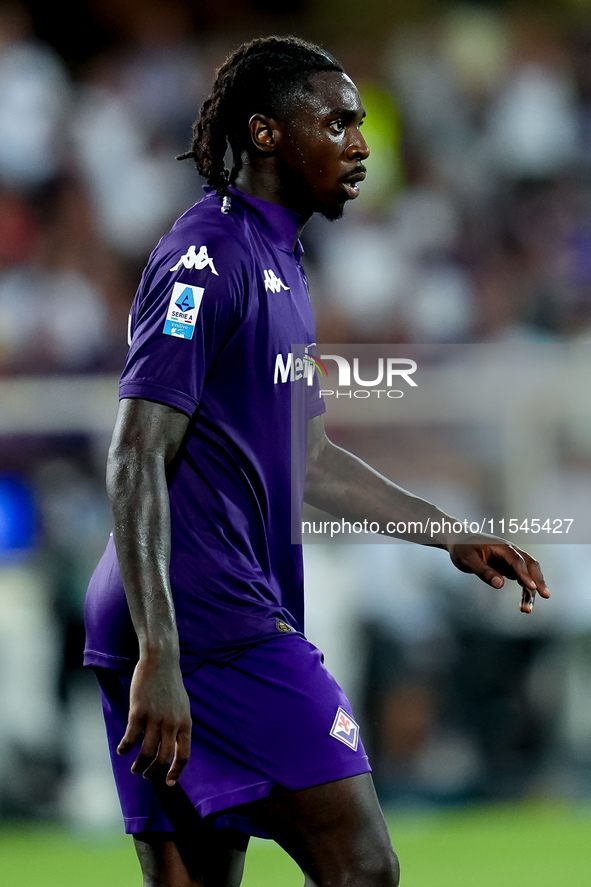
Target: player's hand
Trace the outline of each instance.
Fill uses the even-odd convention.
[[[483,535],[468,538],[460,543],[452,543],[447,546],[452,562],[461,571],[474,574],[495,588],[500,589],[505,583],[504,577],[516,580],[522,587],[520,605],[521,612],[532,613],[536,593],[545,599],[550,597],[539,563],[528,553],[497,537]]]
[[[143,735],[143,741],[139,752],[131,768],[132,772],[151,778],[160,775],[165,776],[166,785],[175,785],[190,757],[191,729],[192,725],[189,702],[178,664],[164,663],[155,664],[149,661],[140,659],[134,671],[130,692],[130,708],[127,729],[117,749],[118,754],[125,755],[132,749]]]

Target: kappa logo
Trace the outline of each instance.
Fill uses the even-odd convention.
[[[330,732],[331,736],[345,744],[355,751],[357,750],[359,737],[359,727],[350,714],[345,711],[342,707],[339,707]]]
[[[208,266],[214,275],[219,276],[212,259],[208,254],[206,245],[201,246],[197,253],[195,245],[191,245],[188,250],[170,270],[172,272],[177,271],[182,265],[186,270],[194,269],[201,270]]]
[[[284,284],[280,278],[278,278],[272,270],[269,269],[264,271],[265,290],[277,293],[283,290],[288,291],[290,288]]]

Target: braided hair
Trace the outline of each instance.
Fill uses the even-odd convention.
[[[260,113],[279,118],[286,113],[291,103],[303,92],[311,91],[309,80],[314,74],[325,72],[343,72],[343,68],[330,54],[320,47],[293,36],[283,37],[271,36],[255,39],[238,47],[217,71],[211,94],[204,102],[193,126],[193,137],[191,149],[177,157],[178,160],[193,159],[198,172],[217,193],[222,201],[222,212],[228,212],[230,208],[229,187],[239,173],[242,151],[247,145],[248,122],[253,114]],[[229,144],[232,153],[233,167],[231,171],[225,167],[225,154]]]

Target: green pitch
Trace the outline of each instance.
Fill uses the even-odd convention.
[[[591,807],[554,806],[529,804],[510,807],[483,808],[432,814],[395,815],[388,818],[394,845],[401,859],[402,887],[499,887],[554,887],[559,883],[571,887],[588,887],[590,880]],[[0,830],[0,883],[5,887],[108,887],[141,887],[138,864],[130,841],[123,836],[106,839],[81,838],[56,827],[6,827]],[[243,887],[301,887],[302,879],[298,869],[280,849],[270,842],[255,840],[249,849]]]

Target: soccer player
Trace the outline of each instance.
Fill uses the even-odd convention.
[[[187,211],[158,243],[145,269],[130,316],[130,347],[120,386],[120,406],[108,460],[107,483],[114,524],[113,536],[91,580],[86,600],[86,662],[98,674],[114,771],[127,831],[133,833],[146,887],[235,887],[240,883],[248,834],[266,834],[283,846],[304,871],[307,885],[392,887],[398,883],[398,864],[373,787],[368,760],[348,701],[303,633],[302,547],[291,543],[292,519],[299,523],[304,499],[336,516],[371,521],[450,519],[433,505],[404,491],[352,455],[331,444],[324,432],[320,391],[304,371],[292,382],[274,370],[279,354],[282,366],[304,367],[316,337],[297,236],[314,211],[335,220],[358,194],[369,152],[361,131],[364,112],[357,89],[332,55],[299,39],[268,37],[240,46],[223,64],[195,125],[191,157],[208,183],[205,197]],[[537,562],[497,537],[463,538],[462,543],[437,538],[460,570],[473,572],[497,589],[508,576],[521,584],[521,609],[531,613],[535,593],[549,596]],[[231,173],[224,166],[228,144],[234,161]]]

